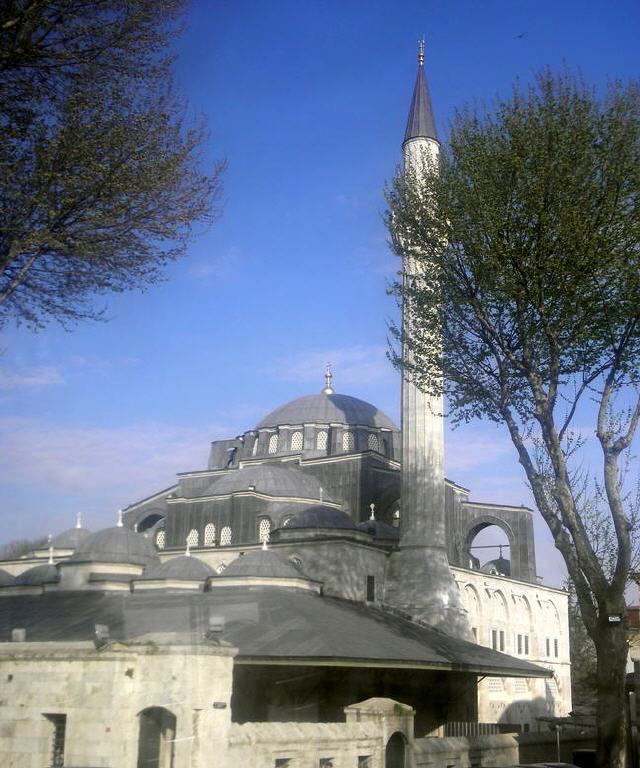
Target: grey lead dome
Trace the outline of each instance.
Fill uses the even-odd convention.
[[[287,403],[271,412],[257,425],[256,429],[275,427],[286,425],[299,425],[307,423],[329,424],[334,423],[357,426],[364,426],[389,429],[395,431],[399,431],[397,427],[386,414],[373,405],[357,398],[346,395],[319,393],[298,398]]]

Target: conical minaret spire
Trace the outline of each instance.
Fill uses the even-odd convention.
[[[405,132],[404,142],[419,138],[438,141],[436,128],[429,90],[424,68],[424,40],[419,40],[418,69]]]

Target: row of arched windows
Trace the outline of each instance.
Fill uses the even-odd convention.
[[[288,449],[294,451],[299,451],[303,450],[304,444],[304,436],[302,430],[298,430],[291,433]],[[342,434],[342,450],[345,452],[353,452],[356,446],[355,435],[353,431],[349,430],[345,430]],[[325,429],[321,429],[316,433],[315,440],[315,446],[316,450],[327,450],[329,442],[329,431]],[[374,432],[369,432],[367,436],[367,446],[369,450],[380,452],[380,440],[378,434]],[[275,432],[270,435],[267,447],[267,454],[277,454],[279,446],[279,434]],[[257,456],[258,448],[258,438],[254,441],[252,454]],[[387,441],[383,439],[383,444],[384,452],[388,454],[388,445]]]
[[[259,518],[257,535],[260,543],[269,541],[272,528],[272,522],[270,518],[266,517]],[[204,529],[202,540],[202,546],[215,546],[216,540],[216,526],[212,523],[207,523]],[[219,542],[220,546],[228,546],[232,544],[233,535],[231,526],[223,526],[220,530],[220,538]],[[189,532],[186,538],[186,543],[191,547],[196,547],[200,546],[200,533],[196,528],[192,528]],[[158,549],[164,549],[166,545],[166,534],[164,529],[160,529],[155,536],[155,542]],[[283,526],[287,524],[291,518],[289,517],[283,522]]]

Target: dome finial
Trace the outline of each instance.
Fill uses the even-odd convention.
[[[370,512],[370,520],[375,521],[375,505],[376,504],[372,503],[370,505],[371,514]]]
[[[48,562],[49,564],[53,564],[54,563],[53,556],[54,549],[53,546],[50,546],[49,549],[49,555]]]
[[[79,529],[82,527],[81,517],[81,513],[79,511],[76,515],[76,522],[75,526],[78,530]]]
[[[424,36],[418,41],[419,48],[418,49],[418,62],[419,66],[424,66],[424,55],[425,41]]]
[[[119,508],[118,513],[117,527],[123,527],[123,510]]]
[[[190,549],[190,541],[188,536],[185,541],[186,541],[186,543],[185,556],[189,557],[191,556]]]
[[[320,487],[319,490],[319,500],[322,505],[323,502],[323,496],[324,490],[323,492],[323,487]]]
[[[331,365],[332,365],[329,360],[326,365],[325,372],[325,386],[321,392],[326,395],[334,394],[335,392],[334,388],[331,385],[332,376]]]
[[[262,549],[263,551],[267,551],[268,547],[267,544],[267,540],[265,537],[262,542]]]

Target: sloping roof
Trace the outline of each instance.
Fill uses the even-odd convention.
[[[404,140],[405,142],[414,138],[425,138],[438,139],[428,85],[425,74],[423,65],[420,64],[418,70],[408,117]]]
[[[224,617],[224,629],[220,638],[238,648],[237,663],[375,666],[451,670],[510,676],[550,676],[549,671],[525,661],[444,634],[369,605],[323,596],[310,591],[263,586],[250,588],[230,586],[226,589],[194,594],[69,593],[59,592],[36,596],[6,597],[0,600],[0,641],[8,641],[13,627],[25,627],[28,641],[87,640],[92,639],[95,623],[108,624],[112,638],[126,642],[157,633],[175,633],[187,643],[202,642],[211,616]]]
[[[307,423],[358,425],[383,428],[398,431],[398,427],[381,411],[375,406],[357,398],[345,395],[320,393],[301,397],[284,404],[270,413],[257,425],[257,429],[287,425],[299,425]]]

